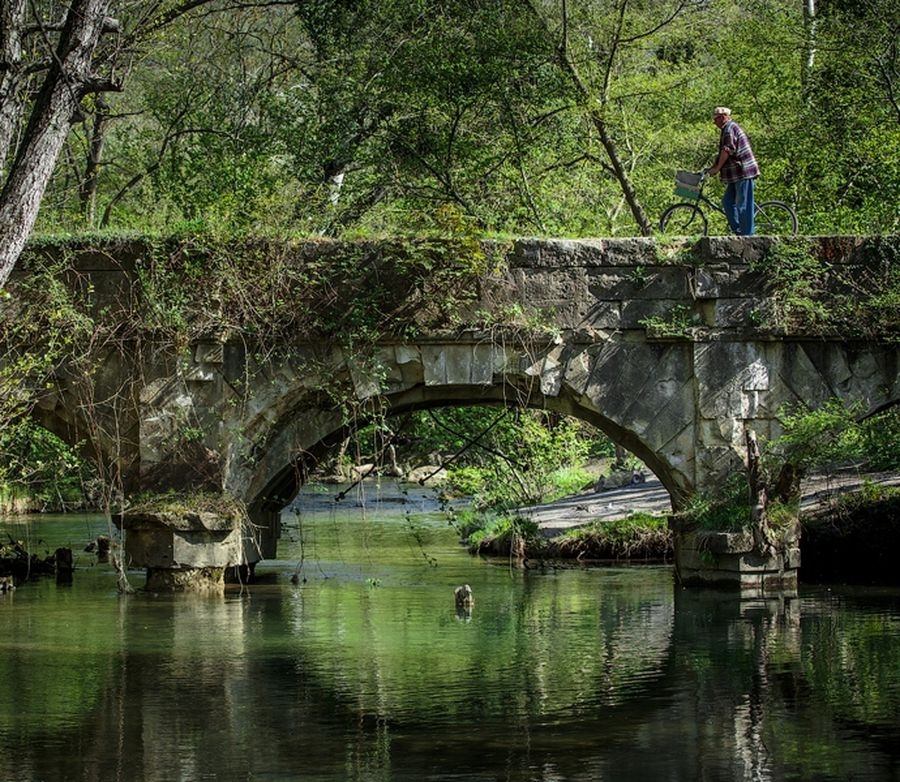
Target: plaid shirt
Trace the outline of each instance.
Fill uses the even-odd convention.
[[[719,150],[728,149],[729,155],[720,172],[721,182],[730,183],[759,176],[760,170],[746,133],[735,121],[728,121],[721,129]]]

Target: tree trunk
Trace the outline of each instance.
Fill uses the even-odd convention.
[[[592,110],[591,115],[592,121],[609,159],[614,175],[618,182],[632,215],[640,230],[642,236],[653,236],[653,227],[639,199],[624,163],[619,155],[617,146],[608,131],[607,126],[600,113]]]
[[[85,171],[79,186],[79,197],[82,213],[88,225],[93,227],[95,223],[96,201],[98,178],[106,132],[106,128],[109,118],[109,107],[101,96],[97,96],[96,108],[91,133],[89,147],[85,163]]]
[[[6,283],[34,225],[42,199],[69,131],[71,120],[78,108],[81,99],[90,88],[92,74],[91,65],[92,56],[103,31],[110,0],[73,0],[68,10],[55,55],[35,100],[25,134],[0,195],[0,286]]]
[[[801,81],[807,102],[811,99],[812,93],[817,41],[817,23],[816,0],[803,0],[804,21],[805,29],[805,59],[801,76]]]
[[[752,532],[755,545],[759,553],[764,556],[771,556],[775,549],[774,542],[768,522],[767,510],[768,498],[761,462],[761,456],[755,433],[748,429],[745,433],[748,463],[748,502],[750,509],[752,524]]]
[[[3,0],[0,4],[0,181],[5,170],[5,166],[15,140],[15,129],[18,125],[22,109],[21,93],[23,84],[22,75],[22,34],[25,16],[25,0]]]
[[[596,102],[596,97],[592,94],[568,48],[568,13],[566,1],[562,3],[561,10],[562,19],[561,41],[557,49],[557,55],[560,66],[570,77],[588,112],[589,116],[607,155],[610,164],[609,168],[619,185],[633,217],[639,228],[641,235],[652,236],[653,227],[638,197],[626,167],[620,155],[615,141],[609,132],[609,128],[605,118],[605,112],[617,49],[620,43],[621,27],[627,5],[627,0],[622,0],[618,8],[617,29],[610,46],[610,52],[603,76],[604,86],[600,99],[600,108],[591,108]],[[550,28],[537,6],[532,0],[528,0],[527,4],[531,13],[550,35]]]

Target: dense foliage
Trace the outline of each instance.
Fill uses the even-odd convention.
[[[591,456],[612,455],[613,446],[605,436],[578,421],[541,411],[515,410],[475,407],[442,410],[418,419],[417,430],[422,440],[452,459],[449,468],[451,485],[460,493],[475,498],[477,506],[497,509],[532,504],[580,490],[591,477],[581,468]]]
[[[839,400],[830,400],[817,409],[811,410],[801,406],[784,412],[782,416],[783,434],[771,444],[771,451],[777,460],[787,460],[804,470],[825,470],[848,465],[868,470],[895,470],[900,468],[900,407],[893,407],[865,418],[861,417],[861,405],[843,403]]]
[[[447,494],[470,497],[476,509],[494,512],[536,503],[579,492],[593,477],[584,467],[588,460],[612,457],[616,448],[606,436],[585,423],[541,410],[516,409],[496,406],[464,406],[423,411],[374,423],[358,433],[356,447],[343,457],[387,467],[389,449],[395,461],[406,468],[428,465],[445,473],[444,489]]]
[[[752,139],[763,169],[759,193],[796,204],[804,233],[897,231],[900,184],[900,16],[891,0],[825,0],[811,19],[799,0],[667,0],[657,3],[602,0],[573,4],[527,0],[468,1],[319,0],[292,4],[205,5],[140,38],[122,92],[87,97],[44,202],[40,230],[212,228],[223,232],[356,234],[421,232],[440,228],[437,215],[449,203],[486,232],[534,235],[627,235],[643,232],[670,201],[674,168],[698,169],[711,159],[718,139],[709,114],[714,105],[729,104]],[[127,31],[142,22],[122,8],[121,22]]]
[[[51,433],[28,420],[24,420],[17,425],[4,427],[0,432],[0,511],[67,510],[83,505],[90,492],[90,471],[76,453]]]

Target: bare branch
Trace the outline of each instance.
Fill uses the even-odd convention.
[[[624,37],[619,39],[620,45],[626,45],[648,37],[654,34],[674,21],[681,13],[687,4],[688,0],[681,0],[678,6],[674,9],[670,15],[653,27],[642,32],[629,37]]]
[[[150,22],[140,27],[140,35],[134,38],[142,38],[152,35],[178,19],[206,6],[219,2],[219,0],[186,0],[186,1],[169,9],[155,18]],[[224,2],[221,7],[207,9],[204,15],[208,15],[238,10],[282,6],[291,6],[296,5],[295,0],[260,0],[253,2],[243,2],[239,0],[232,2]]]

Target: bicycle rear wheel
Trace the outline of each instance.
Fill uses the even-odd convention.
[[[706,235],[708,231],[706,216],[698,206],[688,203],[678,203],[665,210],[660,219],[660,230],[665,233],[687,236],[700,234]]]
[[[798,222],[796,214],[792,208],[783,202],[775,201],[767,201],[756,205],[755,220],[756,234],[769,236],[790,235],[796,235],[798,230]]]

